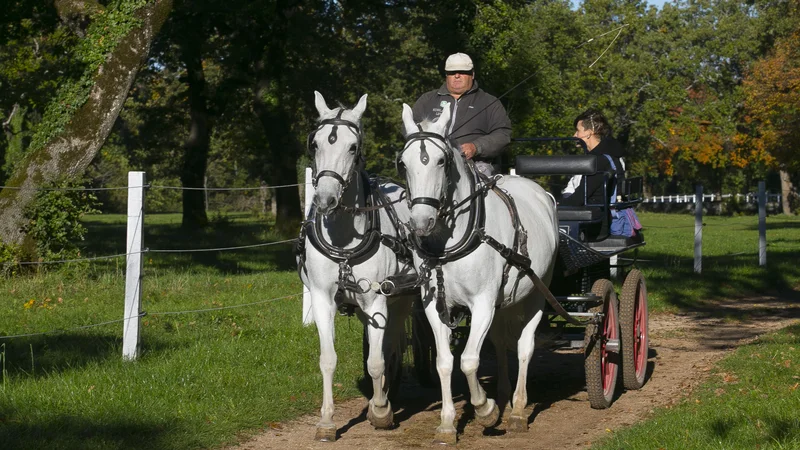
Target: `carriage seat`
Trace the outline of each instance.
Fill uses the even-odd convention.
[[[575,175],[594,175],[597,171],[597,159],[595,155],[561,155],[553,156],[531,155],[522,155],[516,157],[516,173],[520,175],[566,175],[570,176]]]
[[[607,203],[603,205],[586,205],[582,206],[558,205],[557,210],[558,223],[569,230],[570,235],[583,241],[591,241],[605,239],[608,235],[611,209]],[[516,156],[516,173],[522,175],[565,175],[569,176],[578,175],[590,176],[597,173],[597,155],[586,154],[584,155],[570,155],[548,156],[532,155]]]
[[[587,155],[527,156],[516,156],[516,173],[527,175],[582,175],[586,176],[595,174],[597,170],[597,159],[595,155]],[[557,212],[559,221],[580,222],[598,222],[604,220],[604,215],[608,214],[608,210],[598,206],[576,206],[558,205]]]

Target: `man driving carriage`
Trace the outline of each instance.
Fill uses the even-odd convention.
[[[479,88],[475,76],[474,66],[470,57],[463,53],[456,53],[449,56],[445,63],[445,83],[438,89],[427,92],[418,99],[412,108],[414,119],[418,124],[424,120],[436,121],[446,107],[450,109],[452,119],[448,131],[451,138],[456,142],[467,159],[473,160],[477,169],[486,175],[494,174],[493,160],[501,155],[510,142],[511,136],[511,122],[503,106],[498,99]]]

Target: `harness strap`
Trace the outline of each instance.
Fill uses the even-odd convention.
[[[557,314],[573,325],[584,325],[595,322],[594,318],[583,320],[577,319],[569,315],[569,314],[552,294],[549,289],[530,267],[530,258],[513,251],[490,236],[484,234],[484,241],[497,251],[521,272],[528,276],[532,281],[537,289],[544,295],[546,300],[554,309]]]

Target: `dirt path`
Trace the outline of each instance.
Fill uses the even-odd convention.
[[[496,429],[487,431],[472,420],[472,410],[466,399],[468,391],[460,373],[454,376],[454,393],[458,415],[459,449],[556,449],[585,448],[604,434],[647,418],[654,408],[676,403],[706,378],[713,364],[732,349],[766,332],[784,327],[800,319],[800,302],[784,298],[764,297],[719,303],[707,311],[651,316],[650,379],[642,390],[623,392],[609,410],[592,410],[584,389],[583,360],[580,351],[537,351],[532,364],[528,407],[530,428],[527,433],[506,433],[504,420]],[[313,442],[318,415],[305,416],[291,422],[278,424],[232,450],[293,449],[387,449],[440,447],[431,443],[434,431],[439,422],[440,404],[430,402],[440,397],[440,390],[423,388],[412,382],[406,384],[394,404],[396,428],[389,431],[376,431],[366,419],[366,399],[358,399],[338,404],[334,418],[340,430],[336,443]],[[492,396],[495,387],[489,383],[486,391]]]

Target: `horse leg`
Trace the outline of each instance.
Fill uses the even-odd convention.
[[[470,391],[470,401],[474,407],[477,422],[485,427],[490,427],[495,425],[499,419],[499,409],[493,399],[488,399],[484,390],[479,383],[477,372],[480,362],[480,349],[488,333],[494,314],[493,302],[489,299],[475,299],[472,310],[472,319],[469,336],[463,353],[461,357],[461,369],[466,377]]]
[[[321,418],[317,425],[315,439],[321,441],[336,441],[336,427],[332,419],[334,412],[334,405],[332,388],[333,382],[333,376],[337,363],[337,356],[334,346],[334,330],[335,304],[332,300],[332,296],[326,296],[324,292],[312,291],[312,307],[320,342],[320,358],[319,363],[323,381],[323,401],[321,411]]]
[[[509,367],[507,355],[507,347],[505,339],[505,334],[502,325],[498,326],[495,319],[490,329],[490,338],[495,347],[497,362],[497,402],[501,405],[510,405],[512,389],[509,376]]]
[[[517,352],[519,364],[518,380],[516,386],[512,403],[512,410],[509,417],[508,426],[510,431],[523,432],[528,431],[528,418],[525,413],[528,397],[526,388],[528,367],[533,355],[535,344],[535,331],[543,316],[543,312],[540,308],[528,322],[523,329],[517,345]]]
[[[440,320],[434,301],[429,301],[425,308],[425,312],[432,329],[437,350],[436,365],[440,380],[442,395],[442,403],[441,422],[436,431],[434,442],[444,444],[455,445],[457,441],[457,432],[454,425],[455,419],[455,411],[451,387],[451,379],[454,359],[450,347],[451,330]],[[429,290],[426,297],[431,298]]]
[[[378,429],[389,429],[393,424],[393,412],[383,385],[386,365],[383,345],[388,324],[387,317],[387,308],[386,297],[378,294],[366,312],[368,324],[367,331],[369,335],[369,353],[367,361],[367,369],[373,383],[373,396],[369,403],[367,417],[371,424]]]

